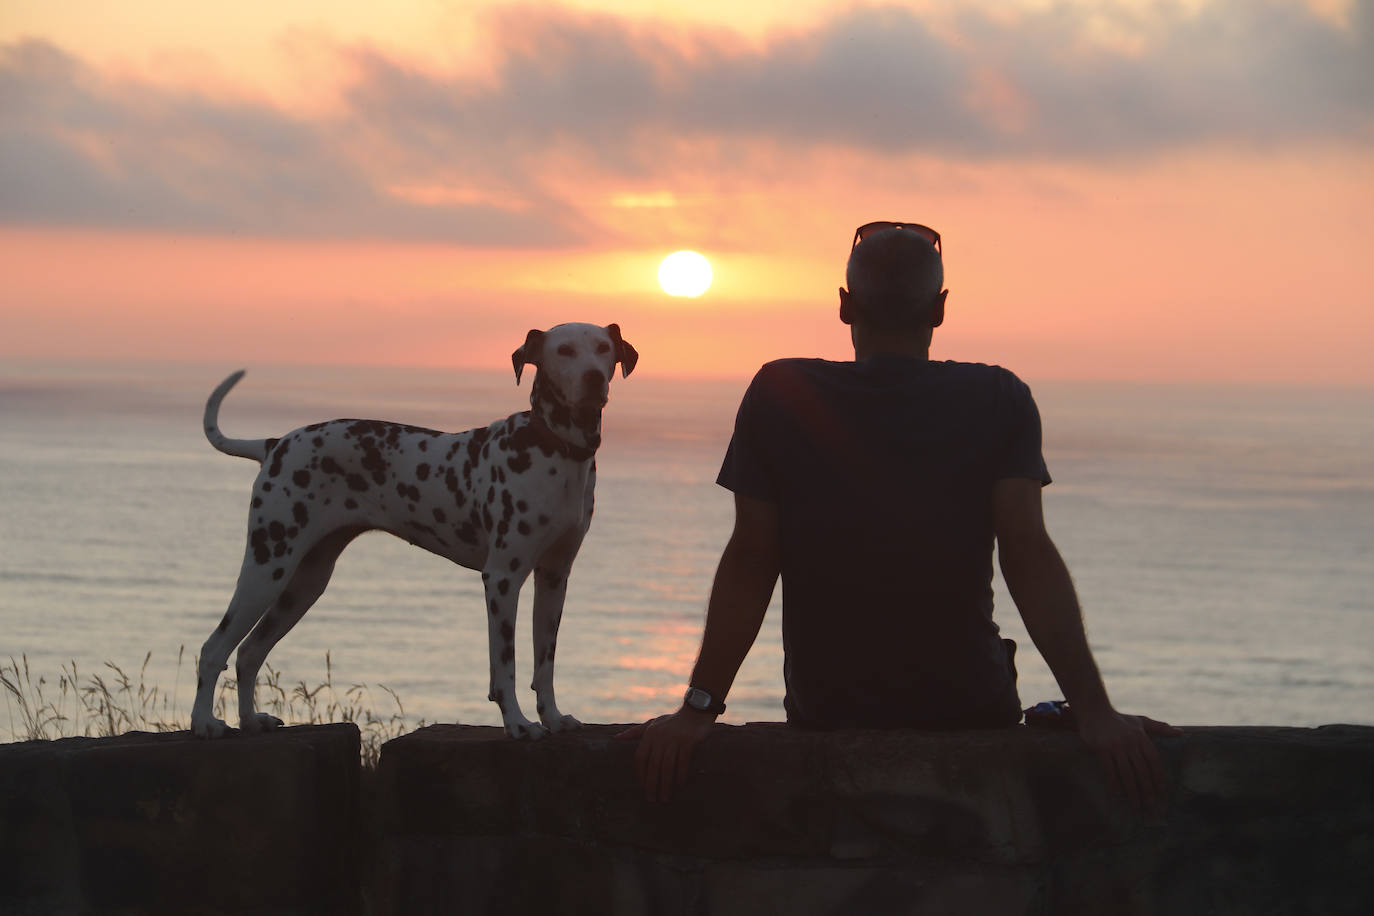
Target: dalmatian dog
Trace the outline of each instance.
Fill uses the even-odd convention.
[[[203,427],[212,446],[226,454],[253,459],[263,465],[252,490],[246,551],[229,609],[201,649],[191,729],[198,737],[220,737],[231,729],[211,713],[216,681],[236,645],[240,731],[251,734],[280,726],[281,720],[255,710],[254,683],[267,654],[325,591],[340,552],[362,532],[380,529],[481,573],[488,626],[491,700],[498,705],[507,734],[517,738],[537,738],[581,724],[558,710],[552,685],[555,649],[570,570],[592,519],[596,452],[601,440],[601,417],[617,362],[628,377],[639,357],[617,327],[573,323],[531,332],[512,356],[517,385],[526,365],[536,366],[528,410],[466,432],[448,433],[385,421],[341,419],[305,426],[278,439],[230,440],[217,428],[220,403],[244,373],[232,373],[208,398]],[[516,698],[514,634],[518,595],[533,574],[533,679],[539,724],[526,719]]]

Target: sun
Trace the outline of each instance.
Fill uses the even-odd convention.
[[[689,250],[680,250],[667,255],[660,264],[658,272],[658,280],[664,292],[671,296],[695,298],[703,294],[711,285],[713,274],[710,264],[704,256],[697,252]]]

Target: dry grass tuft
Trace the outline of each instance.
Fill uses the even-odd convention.
[[[107,660],[102,671],[82,677],[74,660],[61,666],[55,689],[41,673],[35,681],[26,655],[0,663],[0,686],[5,694],[10,740],[51,740],[66,737],[109,737],[133,731],[171,732],[189,729],[189,712],[179,712],[176,698],[184,656],[184,645],[179,649],[176,679],[170,693],[147,683],[146,674],[152,652],[146,654],[135,682],[117,665]],[[363,765],[376,768],[382,744],[410,730],[401,698],[387,685],[377,685],[394,709],[379,715],[370,686],[356,683],[344,688],[334,685],[330,652],[326,654],[326,680],[312,687],[301,681],[288,688],[282,685],[280,673],[267,664],[255,687],[259,710],[280,718],[289,725],[352,722],[360,727]],[[217,691],[213,710],[216,717],[226,718],[225,709],[236,709],[236,680],[223,679]],[[426,724],[420,719],[414,727]]]

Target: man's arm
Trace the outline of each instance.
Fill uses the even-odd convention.
[[[1163,787],[1163,765],[1147,733],[1180,734],[1180,730],[1146,717],[1123,716],[1113,708],[1088,645],[1076,593],[1067,568],[1044,525],[1040,480],[1014,478],[997,481],[994,492],[994,519],[1000,565],[1005,580],[1032,639],[1046,661],[1078,718],[1080,736],[1099,756],[1114,786],[1126,793],[1138,808],[1142,803],[1153,803]]]
[[[770,503],[737,494],[735,527],[720,560],[709,599],[704,636],[690,682],[718,699],[724,699],[761,626],[780,571],[779,534],[776,508]],[[637,774],[650,800],[666,800],[685,779],[693,748],[708,734],[717,716],[683,706],[673,714],[662,716],[623,732],[619,737],[642,738],[636,753]]]

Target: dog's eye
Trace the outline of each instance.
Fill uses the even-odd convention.
[[[603,342],[598,345],[597,350],[597,354],[604,354],[610,351],[610,345]]]
[[[571,357],[575,355],[575,350],[570,344],[563,344],[558,347],[556,351],[558,355],[566,357]]]

